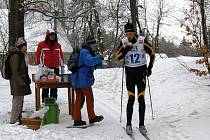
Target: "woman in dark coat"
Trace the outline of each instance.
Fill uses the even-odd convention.
[[[26,55],[27,49],[27,43],[23,37],[19,37],[16,43],[16,47],[10,53],[10,61],[11,77],[10,81],[11,93],[12,97],[13,95],[12,104],[12,108],[10,122],[12,124],[18,122],[20,122],[22,116],[21,114],[23,106],[24,98],[25,95],[27,95],[31,94],[31,91],[30,86],[31,80],[28,74],[28,64]]]

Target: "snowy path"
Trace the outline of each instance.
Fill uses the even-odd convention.
[[[156,62],[154,67],[153,74],[150,78],[150,82],[155,119],[156,120],[152,120],[148,89],[146,89],[146,113],[145,124],[148,130],[148,136],[153,140],[196,140],[200,139],[204,140],[208,140],[210,136],[210,90],[209,77],[198,77],[191,73],[190,73],[173,58],[166,59],[162,59]],[[123,104],[122,122],[120,124],[120,101],[122,88],[121,87],[122,68],[117,68],[115,69],[110,69],[96,70],[95,75],[96,81],[93,87],[95,103],[95,110],[97,115],[103,115],[105,119],[100,123],[86,129],[69,129],[65,127],[73,123],[70,116],[68,115],[67,102],[67,93],[66,89],[59,89],[59,94],[58,103],[61,111],[60,116],[60,123],[44,126],[37,131],[33,131],[23,126],[16,126],[8,124],[9,112],[11,109],[11,99],[8,80],[0,80],[0,131],[0,140],[47,140],[51,139],[58,140],[67,140],[71,139],[76,140],[84,140],[88,139],[93,140],[130,140],[122,128],[126,122],[126,112],[127,94],[125,84],[125,79],[124,81]],[[24,110],[27,111],[35,110],[34,84],[30,84],[34,94],[30,96],[26,96],[24,106]],[[135,138],[141,140],[145,140],[134,127],[138,127],[138,104],[136,100],[134,105],[133,124]],[[195,66],[195,62],[196,58],[188,57],[179,57],[189,66]],[[82,111],[83,119],[87,121],[86,105],[84,106]],[[34,73],[37,69],[34,67],[30,67],[30,73]]]
[[[201,138],[205,140],[210,139],[208,134],[209,130],[210,116],[210,109],[209,78],[207,77],[198,77],[193,74],[188,72],[184,67],[180,65],[176,59],[164,59],[159,61],[158,61],[154,67],[153,75],[150,78],[151,89],[152,95],[155,118],[155,120],[151,120],[151,113],[149,97],[147,88],[146,103],[147,108],[146,113],[146,125],[151,139],[159,140],[163,139],[172,140],[197,139]],[[119,121],[120,107],[121,81],[122,69],[117,69],[113,72],[108,70],[104,73],[100,72],[97,73],[95,89],[99,92],[105,87],[110,89],[104,91],[103,95],[96,95],[108,103],[104,106],[114,106],[116,111],[109,111],[112,112],[116,112],[111,114]],[[190,67],[194,66],[197,58],[193,58],[183,57],[184,62]],[[138,117],[137,110],[138,112],[137,100],[134,109],[133,122],[137,127],[138,123]],[[124,119],[123,121],[125,125],[125,110],[127,101],[126,88],[124,88],[124,97],[123,99]],[[106,81],[105,85],[97,85],[97,83],[103,83],[103,81]],[[103,79],[99,79],[101,76]]]

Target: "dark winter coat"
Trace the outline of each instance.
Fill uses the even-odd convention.
[[[11,95],[18,96],[23,96],[31,94],[31,91],[30,86],[31,80],[28,74],[28,68],[25,61],[25,54],[18,50],[18,49],[14,51],[9,55],[13,55],[10,57],[10,61],[11,75],[12,73],[10,81]]]

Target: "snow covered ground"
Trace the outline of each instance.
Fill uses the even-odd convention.
[[[163,59],[159,59],[155,63],[152,76],[149,79],[151,90],[155,119],[153,120],[151,116],[150,99],[149,101],[148,87],[146,90],[146,115],[145,124],[148,130],[148,135],[151,140],[209,140],[210,136],[210,81],[209,77],[199,77],[194,74],[189,72],[174,58],[167,58]],[[97,115],[101,114],[105,117],[104,121],[86,129],[69,129],[65,127],[73,123],[70,116],[68,115],[67,102],[67,89],[59,89],[58,95],[59,93],[58,103],[61,111],[60,116],[60,123],[43,126],[39,130],[35,131],[28,129],[24,126],[16,126],[8,124],[9,114],[11,107],[12,96],[10,94],[9,82],[0,78],[0,140],[46,140],[50,139],[57,140],[65,140],[69,139],[78,140],[130,140],[122,128],[126,122],[126,118],[125,114],[127,99],[126,87],[124,81],[123,110],[122,121],[120,124],[120,110],[121,86],[122,68],[114,68],[112,69],[102,69],[94,71],[96,80],[93,87],[95,102],[95,110]],[[35,110],[34,83],[31,84],[33,94],[25,97],[24,110],[27,111]],[[134,107],[133,121],[134,133],[135,138],[141,140],[145,139],[137,132],[139,131],[135,128],[138,126],[138,104],[136,100]],[[179,57],[178,59],[183,63],[190,67],[198,66],[194,62],[199,58],[185,57]],[[84,120],[87,120],[86,106],[84,106],[82,114]],[[37,71],[37,67],[30,66],[30,75]]]

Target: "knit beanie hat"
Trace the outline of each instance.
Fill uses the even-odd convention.
[[[124,27],[124,31],[127,32],[135,32],[134,29],[134,28],[132,24],[128,22]]]
[[[25,39],[23,38],[25,37],[19,37],[16,42],[16,44],[15,44],[18,49],[20,49],[23,45],[27,45],[27,43]]]
[[[96,38],[95,40],[94,36],[89,35],[86,39],[87,44],[95,44],[96,42]]]

